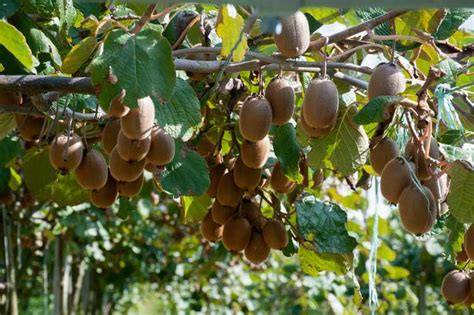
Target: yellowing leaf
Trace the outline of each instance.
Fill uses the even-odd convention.
[[[83,64],[88,60],[96,48],[98,43],[94,37],[87,37],[75,45],[69,52],[65,58],[61,68],[62,72],[68,74],[72,74],[78,71]]]
[[[28,69],[32,69],[35,65],[35,60],[23,34],[16,28],[14,26],[3,20],[0,20],[0,45],[2,45],[19,61]]]
[[[221,52],[222,56],[227,57],[235,46],[237,46],[233,54],[233,61],[241,61],[244,59],[246,50],[248,49],[247,40],[244,34],[240,35],[244,26],[244,20],[237,12],[237,11],[233,5],[225,5],[220,8],[218,23],[216,31],[218,35],[222,40],[222,50]]]
[[[416,36],[416,34],[413,30],[415,29],[423,32],[430,33],[434,33],[437,29],[443,16],[438,9],[426,9],[424,10],[420,10],[410,11],[396,18],[395,22],[396,26],[396,30],[397,34],[408,35]],[[403,40],[401,43],[402,45],[412,44],[412,42]]]
[[[311,7],[307,8],[303,8],[301,11],[304,13],[308,13],[312,16],[318,21],[323,24],[327,24],[332,23],[338,20],[338,19],[341,15],[340,9],[336,8],[318,8]]]

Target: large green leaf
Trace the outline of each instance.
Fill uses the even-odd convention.
[[[0,19],[6,18],[12,16],[19,9],[20,5],[20,0],[2,0],[0,4]]]
[[[245,23],[242,17],[238,13],[235,7],[230,4],[222,6],[219,12],[219,17],[216,29],[217,33],[222,40],[222,47],[221,54],[226,58],[237,44],[237,48],[233,51],[233,61],[240,61],[244,59],[246,51],[248,48],[246,35],[240,36]]]
[[[353,121],[357,124],[364,125],[369,124],[375,122],[380,122],[384,120],[384,112],[386,107],[392,105],[399,103],[403,98],[399,96],[377,96],[369,101],[353,118]]]
[[[182,204],[184,223],[193,223],[201,221],[207,213],[211,204],[212,204],[212,199],[206,194],[198,196],[186,196],[182,197]]]
[[[349,175],[366,163],[369,146],[369,140],[363,128],[353,123],[352,119],[354,112],[352,107],[340,113],[335,127],[326,137],[311,140],[311,145],[312,149],[308,155],[308,159],[309,165],[313,168],[319,169],[325,167],[326,162],[330,163],[330,166],[343,175]]]
[[[470,17],[474,13],[468,9],[446,9],[447,13],[444,19],[438,29],[433,35],[434,38],[438,40],[443,40],[448,39],[451,35],[455,33],[461,24]]]
[[[329,24],[337,21],[340,20],[341,12],[341,10],[336,8],[332,8],[326,7],[327,8],[317,7],[307,7],[309,8],[304,8],[301,10],[303,13],[307,13],[311,15],[314,19],[323,24]]]
[[[89,36],[85,38],[74,46],[69,52],[65,58],[62,65],[61,69],[64,73],[71,74],[77,72],[80,68],[90,57],[96,48],[98,44],[94,37]]]
[[[299,260],[301,269],[307,274],[313,276],[318,276],[319,272],[324,271],[330,271],[340,275],[347,273],[351,266],[353,257],[352,255],[343,255],[322,253],[318,253],[300,246],[298,253]]]
[[[449,171],[449,176],[451,179],[450,191],[447,197],[447,200],[450,212],[457,220],[463,223],[474,223],[474,170],[468,165],[463,165],[463,163],[457,162]]]
[[[346,227],[347,219],[347,214],[338,205],[333,203],[320,201],[313,196],[305,196],[295,204],[297,212],[298,229],[305,239],[314,242],[315,250],[319,253],[342,254],[351,253],[357,244],[356,240],[348,234]]]
[[[301,182],[303,178],[299,171],[299,167],[300,149],[296,136],[296,128],[290,123],[280,126],[276,127],[274,131],[273,144],[275,154],[280,162],[282,166],[286,176],[287,176],[294,181]]]
[[[19,156],[21,151],[22,151],[22,147],[21,142],[17,139],[7,138],[3,138],[5,139],[0,140],[0,164],[1,166],[5,166],[5,165],[16,157]]]
[[[170,99],[174,91],[176,79],[175,69],[169,42],[161,34],[161,27],[150,25],[135,35],[121,29],[117,29],[110,32],[105,40],[102,54],[93,60],[91,70],[93,84],[101,86],[100,104],[106,111],[111,100],[118,95],[123,89],[127,92],[123,102],[128,106],[133,108],[137,107],[137,100],[148,96],[165,99]]]
[[[0,116],[0,139],[2,139],[5,137],[17,126],[14,114],[10,113],[1,113]]]
[[[9,182],[11,178],[11,173],[10,168],[0,166],[0,194],[2,194],[8,191],[9,189]]]
[[[422,31],[430,34],[435,32],[438,28],[443,16],[437,9],[424,9],[422,10],[416,10],[410,11],[396,18],[395,21],[397,34],[402,35],[416,35],[415,30]],[[402,40],[400,42],[404,45],[412,44],[412,41]]]
[[[176,88],[172,97],[169,102],[160,101],[159,99],[153,99],[155,106],[155,115],[159,125],[163,127],[172,137],[181,139],[185,141],[189,140],[193,134],[200,127],[201,119],[200,104],[195,92],[188,82],[179,78],[178,77],[176,84]]]
[[[89,201],[89,191],[86,190],[79,186],[73,174],[69,173],[64,175],[58,174],[55,181],[51,185],[51,199],[55,201],[58,205],[63,206],[71,206],[80,204]]]
[[[0,20],[0,45],[2,45],[15,56],[17,60],[21,62],[25,68],[29,69],[33,68],[35,64],[35,60],[23,34],[19,31],[14,26],[3,20]]]
[[[453,162],[457,160],[463,160],[468,162],[474,165],[474,144],[466,143],[462,148],[446,144],[439,143],[439,148],[445,159],[449,162]]]

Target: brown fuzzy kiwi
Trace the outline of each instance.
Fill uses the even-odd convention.
[[[2,91],[0,94],[0,105],[19,105],[23,103],[22,95],[17,93]]]
[[[127,138],[137,140],[141,140],[149,137],[152,131],[154,122],[155,114],[155,108],[153,102],[150,97],[146,97],[138,100],[138,107],[130,110],[129,113],[121,118],[121,129]]]
[[[135,196],[139,194],[144,184],[144,177],[142,173],[138,178],[133,181],[129,182],[127,182],[121,181],[117,182],[117,189],[120,195],[121,196],[130,198]]]
[[[323,183],[324,179],[324,175],[322,171],[323,170],[317,169],[313,174],[313,184],[312,188],[315,189],[317,188]]]
[[[230,207],[221,205],[217,200],[215,200],[212,206],[211,210],[212,218],[216,223],[220,224],[224,224],[232,217],[235,212],[235,207]]]
[[[85,152],[80,165],[75,171],[75,176],[77,181],[79,185],[85,189],[99,189],[103,187],[107,183],[108,171],[107,163],[103,155],[99,152],[95,150],[90,150]]]
[[[429,189],[424,186],[421,187],[421,189],[414,185],[410,185],[404,189],[400,196],[399,205],[399,211],[402,224],[406,230],[416,235],[421,235],[431,230],[435,223],[437,218],[437,207],[433,196]]]
[[[336,118],[332,124],[326,127],[320,128],[316,128],[311,126],[306,122],[302,113],[301,112],[299,123],[299,127],[300,125],[301,129],[308,137],[313,138],[320,138],[326,136],[333,130],[335,126],[337,121],[337,116]]]
[[[43,128],[47,120],[43,117],[32,116],[30,115],[16,114],[15,117],[19,134],[22,139],[28,141],[35,141],[39,139],[43,130],[47,128]]]
[[[377,174],[381,176],[383,169],[388,162],[399,155],[399,151],[397,146],[395,142],[390,139],[386,138],[377,137],[372,140],[373,145],[369,153],[370,160],[372,167]]]
[[[106,184],[102,188],[95,190],[91,190],[90,195],[90,199],[92,204],[99,208],[103,208],[103,209],[111,207],[115,201],[118,197],[117,184],[115,179],[109,173],[108,175]]]
[[[270,180],[270,184],[273,190],[277,192],[285,194],[291,192],[295,187],[296,186],[294,182],[289,179],[284,173],[283,169],[280,162],[277,162],[274,167],[272,173]]]
[[[128,162],[141,160],[145,158],[149,152],[151,144],[151,136],[141,140],[133,140],[128,138],[120,131],[118,135],[116,148],[118,153],[122,159]]]
[[[251,226],[247,219],[242,217],[235,217],[226,222],[223,229],[222,238],[224,246],[229,250],[236,251],[241,251],[245,249],[250,241],[252,230]]]
[[[152,164],[147,162],[146,164],[145,162],[144,170],[145,170],[153,174],[156,170],[157,168],[156,166]]]
[[[130,108],[123,103],[123,99],[125,96],[125,90],[121,90],[123,91],[111,101],[109,107],[108,113],[110,117],[115,118],[121,118],[128,114],[130,112]]]
[[[111,153],[109,161],[109,166],[111,175],[118,181],[125,181],[130,182],[136,180],[143,172],[145,163],[144,159],[140,161],[128,162],[122,159],[118,153],[116,148],[114,148]]]
[[[466,262],[470,259],[469,258],[466,252],[463,244],[461,247],[461,251],[456,254],[456,261],[459,262]]]
[[[303,54],[308,48],[310,41],[310,30],[308,21],[305,15],[300,11],[298,11],[293,14],[285,17],[280,17],[281,32],[278,34],[274,33],[273,36],[275,43],[279,51],[287,58],[294,58]]]
[[[235,163],[237,159],[237,158],[231,155],[226,155],[223,162],[225,166],[228,171],[232,171],[234,169]]]
[[[244,164],[248,167],[256,169],[259,169],[263,167],[267,161],[270,152],[271,146],[270,140],[268,136],[260,141],[256,142],[252,142],[244,140],[241,146],[241,154],[240,156]]]
[[[84,147],[83,143],[81,139],[77,134],[74,133],[69,136],[69,138],[67,134],[60,134],[55,137],[50,146],[49,153],[49,159],[52,166],[57,170],[63,173],[74,171],[79,167],[83,158],[84,151]]]
[[[224,164],[222,163],[223,164],[218,164],[211,167],[210,167],[209,171],[210,183],[207,191],[207,195],[212,198],[215,198],[217,194],[218,185],[221,178],[225,172],[226,168]]]
[[[234,181],[237,186],[242,189],[248,191],[252,191],[259,185],[261,177],[261,169],[253,169],[246,166],[242,161],[240,157],[236,159],[236,161],[233,170]]]
[[[214,242],[216,242],[221,239],[223,232],[223,226],[213,221],[212,216],[210,210],[201,222],[200,229],[202,236],[209,241]]]
[[[234,181],[232,172],[228,172],[223,175],[219,181],[216,197],[219,203],[225,206],[234,207],[238,205],[243,194],[243,191],[236,185]]]
[[[404,92],[406,87],[405,78],[399,67],[391,63],[384,63],[377,66],[372,74],[368,84],[368,97],[370,101],[373,97],[381,96],[385,96],[396,95]]]
[[[251,224],[252,226],[254,222],[255,222],[261,217],[261,213],[258,204],[249,200],[244,199],[241,204],[241,215],[247,219]]]
[[[449,191],[449,179],[448,174],[444,173],[437,178],[437,176],[432,176],[429,180],[422,182],[432,193],[438,205],[438,210],[440,215],[442,215],[448,211],[447,203],[446,202]]]
[[[2,204],[6,206],[8,206],[12,205],[15,201],[15,196],[12,191],[9,190],[0,194],[0,204]]]
[[[119,119],[110,119],[106,124],[102,132],[102,138],[101,140],[102,146],[105,152],[109,155],[117,143],[118,134],[119,134],[121,128]]]
[[[314,79],[308,86],[304,99],[302,108],[302,112],[305,122],[310,126],[316,128],[324,128],[329,126],[336,120],[339,107],[339,94],[336,85],[331,80],[321,79]]]
[[[271,106],[272,110],[272,115],[273,123],[277,125],[282,125],[288,122],[292,117],[294,112],[295,106],[295,95],[293,87],[290,85],[286,79],[278,77],[272,80],[268,85],[265,91],[265,97],[269,102]]]
[[[431,165],[431,172],[427,169],[429,168],[428,163],[424,157],[423,151],[419,147],[415,139],[410,140],[405,149],[405,155],[410,158],[416,163],[417,167],[417,176],[420,180],[425,181],[431,178],[431,173],[435,173],[436,167]],[[429,156],[433,159],[438,160],[441,156],[438,145],[437,140],[431,137],[429,152]],[[423,141],[423,145],[425,148],[428,140],[427,139]]]
[[[474,259],[474,224],[471,224],[464,234],[464,248],[470,260],[473,261]]]
[[[284,224],[277,220],[273,219],[266,222],[263,227],[262,232],[265,242],[270,248],[275,249],[280,249],[285,248],[288,244],[288,236]]]
[[[241,134],[243,138],[249,141],[256,142],[261,140],[267,136],[270,130],[272,122],[272,109],[267,99],[252,97],[246,100],[242,106],[240,113],[239,125]]]
[[[203,136],[200,140],[196,147],[197,152],[201,155],[201,156],[206,157],[212,156],[214,152],[215,146],[206,136]]]
[[[384,168],[381,175],[381,192],[384,197],[391,203],[398,204],[400,196],[403,190],[412,183],[411,174],[414,170],[413,164],[409,162],[408,163],[403,159],[398,157],[389,161]]]
[[[255,264],[259,264],[265,261],[268,257],[270,253],[270,248],[265,242],[263,238],[262,233],[257,231],[253,231],[249,242],[247,246],[244,251],[245,257],[251,262]]]
[[[449,304],[459,304],[464,302],[470,293],[470,279],[468,275],[463,271],[458,270],[454,270],[445,275],[441,285],[441,294]]]
[[[175,155],[175,143],[173,138],[162,128],[157,127],[153,129],[151,137],[151,145],[147,157],[147,161],[155,165],[160,166],[166,165],[172,161]]]
[[[471,270],[470,274],[469,272],[470,284],[470,294],[474,296],[474,272]]]

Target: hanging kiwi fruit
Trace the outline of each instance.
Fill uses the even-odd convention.
[[[280,17],[280,24],[273,36],[276,45],[279,51],[287,58],[294,58],[303,54],[308,48],[310,41],[310,32],[308,20],[305,15],[300,10],[295,13],[285,17]]]
[[[73,133],[69,135],[67,134],[60,134],[55,137],[50,146],[49,153],[49,159],[52,166],[57,170],[63,173],[74,171],[78,168],[82,161],[85,148],[81,139],[77,134]]]

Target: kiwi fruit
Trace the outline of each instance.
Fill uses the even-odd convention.
[[[376,67],[370,78],[368,85],[368,95],[369,101],[375,97],[380,96],[384,96],[397,95],[405,91],[406,85],[405,78],[399,67],[392,63],[382,63]]]
[[[224,245],[228,250],[235,251],[241,251],[245,249],[250,241],[252,230],[251,226],[247,219],[242,217],[235,217],[226,222],[224,226],[222,236],[222,240]]]
[[[3,204],[4,206],[8,206],[12,205],[15,201],[15,196],[12,191],[9,190],[0,194],[0,204]]]
[[[240,157],[236,159],[236,161],[233,170],[234,181],[237,186],[242,189],[248,191],[252,191],[259,185],[261,177],[261,169],[253,169],[246,166],[242,161]]]
[[[241,156],[242,161],[247,167],[255,169],[261,169],[266,163],[270,153],[271,145],[269,137],[268,136],[257,142],[253,142],[244,140],[241,145],[241,153],[240,158]]]
[[[414,170],[413,164],[409,162],[407,163],[403,158],[397,157],[389,161],[385,166],[382,172],[381,177],[381,192],[384,197],[390,202],[394,204],[398,204],[400,196],[402,192],[412,181],[411,174]]]
[[[225,206],[234,207],[238,205],[243,194],[243,191],[235,184],[233,176],[233,172],[228,172],[223,175],[219,181],[216,197],[219,203]]]
[[[141,160],[145,158],[149,152],[150,147],[151,143],[151,136],[141,140],[133,140],[128,138],[120,131],[118,135],[116,148],[118,153],[122,159],[128,162]]]
[[[124,104],[123,103],[123,99],[125,96],[125,90],[121,90],[123,91],[111,101],[109,105],[109,109],[108,111],[109,117],[116,118],[121,118],[125,116],[130,112],[130,108]]]
[[[270,248],[265,242],[261,232],[253,231],[249,242],[247,246],[244,251],[245,257],[251,262],[255,264],[259,264],[265,261],[268,257],[270,253]]]
[[[206,157],[212,156],[214,152],[215,146],[206,136],[203,136],[200,140],[196,147],[197,152],[201,155],[201,156]]]
[[[17,93],[4,91],[1,91],[0,94],[0,105],[19,105],[23,103],[22,95]]]
[[[118,135],[120,131],[121,127],[120,126],[120,120],[118,119],[110,119],[105,125],[103,130],[102,133],[102,138],[101,140],[102,146],[105,152],[109,155],[114,147],[116,146],[117,142]]]
[[[461,247],[461,251],[456,254],[456,261],[459,262],[466,262],[470,259],[469,258],[466,252],[463,244]]]
[[[262,232],[265,242],[270,248],[275,249],[280,249],[285,248],[288,244],[288,236],[284,224],[277,220],[273,219],[266,222],[263,227]]]
[[[315,79],[310,82],[307,88],[302,107],[302,115],[306,123],[310,126],[316,128],[324,128],[330,126],[336,120],[339,107],[339,94],[336,85],[331,80],[323,79]]]
[[[449,191],[449,179],[448,174],[445,173],[437,177],[437,175],[432,177],[423,183],[432,193],[434,197],[436,202],[437,202],[439,215],[443,215],[448,211],[448,207],[446,202]]]
[[[67,134],[60,134],[55,137],[50,146],[49,153],[49,159],[52,166],[57,170],[63,173],[74,171],[79,167],[83,158],[84,151],[84,147],[83,143],[81,139],[77,134],[74,133],[69,136],[69,138]]]
[[[19,134],[22,139],[28,141],[35,141],[39,139],[44,128],[43,128],[47,120],[43,117],[27,115],[20,114],[16,114],[15,117]]]
[[[152,132],[151,139],[151,145],[147,157],[148,162],[158,166],[162,166],[167,164],[171,162],[175,155],[175,144],[174,139],[163,129],[158,127],[154,127]]]
[[[415,140],[411,139],[407,145],[405,149],[405,155],[413,160],[416,164],[417,176],[420,180],[425,181],[431,178],[431,173],[435,172],[436,168],[435,166],[431,166],[431,172],[427,169],[429,168],[428,163],[425,159],[423,152],[419,147]],[[439,160],[441,156],[438,144],[435,138],[431,137],[429,152],[429,156],[433,159]],[[426,147],[428,139],[423,141],[423,146]]]
[[[121,196],[130,198],[135,196],[139,194],[143,186],[144,182],[144,177],[142,173],[138,178],[133,181],[129,182],[121,181],[117,182],[117,189],[120,195]]]
[[[138,107],[130,110],[126,115],[121,118],[121,129],[124,134],[127,138],[137,140],[141,140],[149,137],[152,131],[155,117],[155,108],[153,102],[150,97],[147,97],[137,100]]]
[[[235,212],[235,208],[221,205],[217,200],[215,200],[212,206],[211,210],[212,218],[216,223],[220,224],[224,224],[232,217]]]
[[[241,215],[244,217],[253,225],[254,222],[258,222],[256,221],[261,217],[261,213],[259,207],[256,203],[249,200],[244,199],[241,204]]]
[[[471,224],[464,234],[464,243],[463,245],[468,257],[472,262],[474,259],[474,224]]]
[[[269,102],[271,106],[272,112],[272,122],[277,125],[282,125],[290,121],[293,115],[295,107],[295,93],[293,88],[286,79],[285,79],[279,77],[272,80],[268,85],[265,91],[265,97]]]
[[[104,157],[99,151],[93,150],[86,151],[79,166],[75,171],[75,176],[78,183],[82,188],[91,190],[94,189],[99,189],[105,186],[106,182],[107,184],[108,170],[107,163]]]
[[[111,175],[118,181],[123,181],[130,182],[135,180],[141,176],[144,169],[145,163],[145,159],[138,161],[128,162],[122,159],[118,153],[116,148],[114,148],[111,153],[109,161],[109,166]]]
[[[429,231],[435,224],[437,216],[437,207],[433,196],[430,190],[424,186],[420,188],[414,185],[408,185],[403,191],[400,196],[399,205],[399,211],[402,224],[406,230],[416,235],[420,235]]]
[[[304,133],[305,134],[309,137],[312,138],[320,138],[328,135],[334,128],[337,121],[337,116],[336,118],[332,124],[326,127],[320,128],[316,128],[309,125],[305,120],[303,114],[301,114],[299,122],[299,125]]]
[[[25,190],[21,199],[20,202],[22,208],[29,208],[34,206],[36,202],[36,200],[34,196],[30,191],[26,190]]]
[[[275,165],[272,172],[270,180],[270,184],[273,190],[277,192],[285,194],[291,192],[295,187],[296,186],[294,182],[289,179],[285,174],[280,162],[278,161]]]
[[[285,17],[280,17],[281,32],[273,34],[274,41],[279,51],[287,58],[294,58],[303,54],[308,48],[310,41],[310,30],[308,21],[305,15],[300,11],[298,11],[293,14]]]
[[[267,136],[270,130],[272,122],[272,109],[268,100],[264,98],[256,97],[251,97],[246,100],[242,106],[240,113],[239,125],[241,134],[243,138],[249,141],[256,142],[261,140]]]
[[[213,221],[212,217],[211,212],[208,212],[201,222],[200,229],[202,236],[209,241],[214,242],[215,242],[221,239],[223,232],[223,226]]]
[[[154,174],[157,168],[156,166],[148,162],[146,162],[144,167],[144,171],[145,170],[153,174]]]
[[[383,169],[388,162],[399,155],[399,151],[397,146],[395,142],[387,138],[375,137],[372,142],[374,145],[370,148],[369,156],[372,167],[377,174],[381,176]]]
[[[470,293],[470,279],[468,275],[463,271],[458,270],[454,270],[445,275],[441,285],[441,294],[449,304],[459,304],[464,302],[468,297]]]
[[[105,185],[101,188],[96,190],[90,190],[90,197],[91,203],[95,206],[99,208],[103,208],[103,209],[111,207],[115,201],[118,197],[117,184],[115,179],[109,174],[108,175],[107,180]]]
[[[226,168],[224,164],[218,164],[211,167],[210,167],[209,171],[210,183],[207,191],[207,195],[212,198],[215,198],[217,195],[217,191],[219,182],[221,178],[225,172]]]

